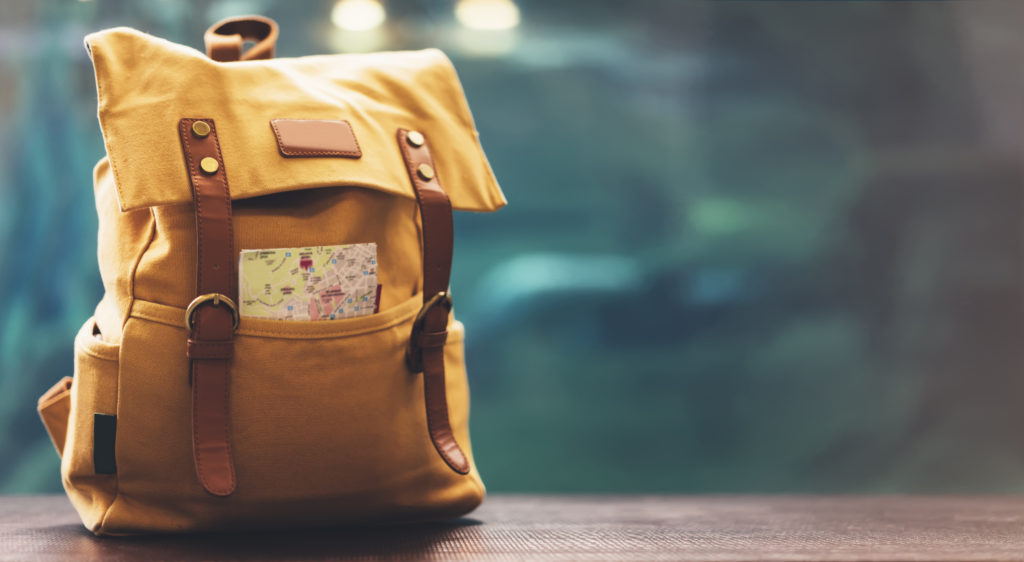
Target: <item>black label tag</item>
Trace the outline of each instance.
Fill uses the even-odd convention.
[[[116,474],[115,452],[116,430],[116,415],[94,413],[94,473],[99,474]]]

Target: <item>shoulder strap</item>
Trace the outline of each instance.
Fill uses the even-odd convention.
[[[419,205],[422,228],[423,262],[423,306],[413,325],[407,362],[413,372],[422,372],[428,431],[438,453],[453,470],[461,474],[469,473],[469,461],[453,436],[448,413],[445,380],[444,347],[447,336],[447,325],[451,304],[449,284],[453,247],[453,227],[451,202],[440,184],[426,139],[422,133],[399,128],[397,137]]]
[[[239,319],[235,302],[237,289],[233,243],[231,200],[223,161],[213,119],[187,119],[180,120],[179,131],[193,194],[196,222],[198,256],[197,267],[197,296],[187,308],[185,324],[188,332],[187,353],[191,366],[193,455],[198,478],[206,491],[216,496],[228,496],[235,490],[236,482],[230,443],[229,386],[229,366],[233,351],[233,338]]]

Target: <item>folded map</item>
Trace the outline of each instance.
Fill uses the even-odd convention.
[[[261,249],[241,250],[239,264],[239,284],[240,314],[244,317],[302,321],[325,320],[350,318],[372,314],[378,310],[380,290],[377,273],[377,248],[375,243],[295,248]]]

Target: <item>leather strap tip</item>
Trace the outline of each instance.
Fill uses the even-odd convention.
[[[441,457],[452,470],[463,475],[470,473],[470,467],[469,462],[462,450],[452,437],[451,442],[443,446],[434,443],[439,452]]]
[[[225,497],[229,496],[233,494],[236,488],[234,484],[227,488],[216,488],[216,489],[209,487],[204,484],[204,488],[206,492],[212,495],[220,497]]]

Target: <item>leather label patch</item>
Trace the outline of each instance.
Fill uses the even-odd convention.
[[[334,157],[361,158],[361,150],[351,126],[347,121],[338,120],[271,119],[271,126],[277,140],[280,152],[284,157]]]
[[[95,474],[116,474],[115,452],[116,432],[116,415],[94,413],[94,442],[93,446],[94,470]]]

